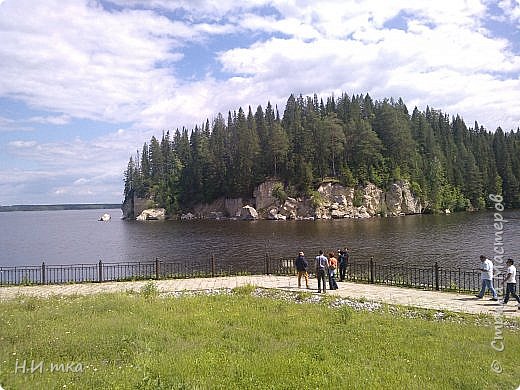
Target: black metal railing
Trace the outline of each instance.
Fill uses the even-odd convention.
[[[477,293],[481,287],[481,271],[473,269],[451,268],[440,267],[437,262],[430,266],[412,266],[397,264],[378,263],[372,259],[365,261],[353,261],[348,264],[346,274],[346,280],[356,282],[406,287],[440,291],[448,291],[466,293]],[[286,258],[270,260],[271,274],[295,275],[296,271],[290,258]],[[503,275],[498,275],[493,282],[495,289],[506,289],[503,280]],[[520,275],[517,274],[517,284],[520,284]],[[313,270],[311,265],[309,270],[312,277]]]
[[[213,255],[209,258],[196,261],[166,261],[157,259],[147,262],[119,262],[113,263],[100,261],[94,264],[48,265],[44,262],[39,266],[0,267],[0,286],[59,284],[154,279],[161,279],[269,274],[278,275],[295,275],[294,259],[286,257],[274,258],[266,254],[248,263],[231,264],[219,261]],[[353,261],[348,264],[345,280],[357,282],[417,288],[429,290],[475,293],[479,291],[481,283],[480,271],[476,270],[457,269],[440,267],[437,263],[431,266],[413,266],[379,263],[372,259],[365,261]],[[494,288],[504,288],[502,275],[494,279]],[[312,277],[312,265],[309,269]]]

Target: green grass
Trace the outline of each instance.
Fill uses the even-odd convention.
[[[0,385],[7,389],[322,389],[402,389],[515,389],[520,383],[520,371],[517,360],[520,355],[520,334],[518,330],[503,329],[505,351],[496,353],[490,345],[495,333],[494,326],[477,326],[469,320],[462,324],[418,318],[409,318],[384,310],[377,312],[356,311],[348,307],[331,308],[326,304],[296,303],[311,296],[303,293],[295,302],[250,296],[255,290],[249,286],[236,289],[232,295],[205,296],[201,295],[164,298],[157,295],[154,285],[149,284],[138,294],[111,294],[86,297],[51,298],[47,299],[25,298],[0,303]],[[17,359],[19,368],[25,359],[28,371],[32,360],[43,363],[43,371],[14,373]],[[81,372],[50,372],[50,364],[61,364],[81,365]],[[504,370],[497,375],[489,369],[493,360],[499,360]]]

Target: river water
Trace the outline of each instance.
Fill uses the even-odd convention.
[[[367,260],[372,256],[377,263],[420,265],[430,265],[437,261],[441,266],[473,269],[479,266],[478,256],[482,253],[492,257],[496,231],[492,212],[458,213],[447,215],[420,215],[390,218],[375,218],[364,220],[294,221],[154,221],[142,222],[121,220],[121,212],[117,210],[77,210],[71,211],[0,212],[0,266],[40,265],[44,260],[48,264],[69,264],[105,262],[131,262],[159,260],[170,261],[185,260],[199,262],[204,261],[214,255],[218,262],[231,264],[257,262],[267,253],[271,256],[294,256],[302,249],[310,259],[321,249],[327,252],[346,246],[350,247],[352,260]],[[505,255],[520,260],[520,210],[502,212],[504,220],[503,237]],[[106,211],[113,216],[110,222],[99,222],[98,218]]]

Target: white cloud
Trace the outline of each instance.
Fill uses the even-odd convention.
[[[45,188],[45,194],[79,199],[107,193],[118,200],[122,187],[122,174],[130,155],[154,134],[184,126],[190,128],[227,111],[267,103],[278,104],[281,111],[289,94],[317,95],[369,93],[373,98],[400,97],[412,108],[416,104],[423,110],[427,104],[450,114],[461,114],[470,125],[475,119],[493,131],[499,125],[506,129],[516,128],[520,123],[517,103],[520,99],[520,57],[511,43],[484,28],[488,12],[485,0],[443,0],[435,2],[360,0],[261,0],[236,3],[231,0],[114,0],[101,3],[84,0],[32,2],[28,0],[9,0],[1,3],[0,16],[0,97],[25,104],[29,114],[10,117],[8,110],[0,110],[0,133],[11,137],[0,146],[11,161],[20,161],[19,170],[0,172],[0,192],[3,196]],[[32,125],[70,125],[77,117],[112,123],[106,135],[94,138],[85,133],[81,138],[51,142],[39,135],[49,127]],[[503,0],[498,4],[511,21],[520,22],[519,0]],[[202,63],[195,76],[183,77],[180,66],[188,59],[194,67]],[[34,131],[33,140],[27,140],[27,134],[13,137],[19,130]],[[207,50],[199,60],[192,43]],[[404,29],[390,28],[397,20]],[[182,19],[173,20],[170,15],[183,15]],[[214,58],[222,68],[212,68]]]
[[[507,41],[492,40],[476,28],[485,12],[484,3],[474,0],[467,2],[435,2],[424,4],[408,1],[399,1],[383,4],[377,1],[334,1],[314,2],[260,1],[237,5],[230,1],[151,1],[112,1],[123,7],[138,6],[148,8],[108,12],[100,6],[92,7],[80,1],[63,3],[51,1],[33,6],[30,17],[22,16],[17,11],[29,2],[6,2],[2,42],[9,42],[0,49],[0,55],[8,60],[0,68],[7,76],[0,80],[0,94],[20,97],[30,105],[64,113],[60,116],[36,117],[33,121],[61,124],[74,117],[131,122],[160,129],[185,125],[189,127],[218,112],[236,109],[239,103],[264,104],[270,94],[287,97],[292,92],[314,93],[346,88],[361,88],[350,92],[372,92],[373,88],[384,90],[384,83],[397,84],[394,77],[390,80],[390,71],[400,73],[401,68],[413,72],[453,67],[462,72],[482,72],[519,71],[519,59],[507,52]],[[286,34],[288,38],[259,41],[251,46],[228,50],[218,55],[224,70],[235,77],[216,82],[210,75],[203,80],[183,81],[177,78],[174,65],[183,58],[182,47],[189,42],[203,41],[216,36],[245,30]],[[384,29],[385,23],[398,15],[408,18],[409,32]],[[183,21],[173,21],[152,11],[154,7],[185,12],[187,16]],[[251,12],[262,5],[278,10],[267,15]],[[221,91],[230,92],[240,100],[228,99]],[[213,104],[211,97],[217,95],[225,99]],[[238,82],[245,91],[232,91]],[[409,66],[410,60],[416,67]]]
[[[3,117],[0,116],[0,133],[16,132],[23,131],[29,131],[33,130],[31,127],[25,126],[12,119]]]
[[[0,169],[0,203],[6,204],[25,203],[54,203],[69,202],[74,203],[93,202],[117,202],[121,200],[123,181],[123,170],[133,149],[133,141],[144,134],[130,136],[130,131],[119,131],[88,142],[77,139],[71,142],[45,143],[18,140],[9,142],[8,155],[26,162],[31,168]]]
[[[517,23],[520,23],[520,1],[518,0],[502,0],[500,1],[499,1],[498,5],[504,12],[509,19]]]
[[[240,27],[245,30],[257,31],[261,31],[269,33],[280,33],[288,35],[288,36],[297,37],[301,39],[313,39],[318,38],[322,35],[314,27],[297,18],[292,18],[278,19],[274,17],[268,16],[267,17],[253,14],[247,14],[242,17],[237,18],[237,22]]]
[[[12,141],[7,144],[10,146],[16,148],[22,149],[31,148],[37,145],[37,142],[35,141],[26,141],[18,140],[16,141]]]
[[[0,95],[16,97],[35,107],[61,112],[76,117],[116,121],[135,120],[135,113],[146,104],[149,97],[175,85],[176,81],[169,71],[157,64],[176,62],[182,55],[173,51],[178,44],[175,39],[177,26],[165,18],[146,11],[129,11],[118,13],[108,13],[97,7],[89,7],[79,1],[63,2],[48,1],[44,2],[9,1],[4,4],[0,18],[0,58],[0,71],[3,75],[0,81]],[[32,12],[19,12],[25,8]]]
[[[438,25],[427,24],[422,19],[408,22],[408,31],[379,28],[376,22],[354,33],[351,39],[321,38],[308,41],[300,39],[272,39],[244,48],[233,49],[220,53],[219,58],[225,71],[242,75],[244,81],[256,86],[263,85],[268,90],[287,96],[292,92],[328,94],[332,91],[344,91],[356,93],[368,92],[375,98],[398,96],[424,107],[433,105],[451,114],[460,113],[471,121],[476,119],[493,130],[499,125],[514,129],[519,121],[516,106],[512,104],[499,106],[489,104],[499,89],[506,88],[503,96],[517,96],[515,77],[520,71],[520,56],[510,51],[506,40],[489,38],[486,30],[456,26],[444,20]],[[468,16],[482,14],[481,7],[466,10]],[[474,105],[462,104],[470,99]],[[508,83],[503,82],[504,77],[510,79]],[[505,124],[499,117],[509,120]],[[438,17],[429,20],[441,21]],[[473,26],[479,23],[467,22]]]
[[[82,177],[83,178],[78,179],[73,182],[73,185],[78,186],[83,185],[90,182],[90,180]]]
[[[261,7],[270,4],[270,0],[250,0],[242,2],[238,2],[234,0],[177,0],[173,1],[169,0],[109,0],[110,3],[118,5],[122,7],[138,8],[167,10],[172,11],[183,11],[187,13],[190,18],[195,18],[213,20],[221,20],[221,18],[230,13],[242,13],[242,11],[257,7]]]
[[[29,118],[28,122],[33,122],[43,124],[64,125],[70,123],[71,119],[72,118],[68,115],[55,115],[51,116],[38,116]]]

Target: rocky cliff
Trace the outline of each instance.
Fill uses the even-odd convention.
[[[422,213],[422,206],[420,200],[412,193],[409,183],[405,181],[399,181],[393,184],[386,193],[372,183],[357,188],[345,187],[333,182],[323,183],[310,199],[294,198],[288,197],[284,202],[272,196],[273,189],[282,184],[274,181],[264,183],[255,190],[256,208],[262,217],[268,219],[330,219],[353,218],[369,218],[376,215],[391,216]]]
[[[417,214],[422,212],[423,207],[419,199],[414,196],[410,188],[409,182],[405,181],[399,181],[392,184],[385,195],[385,200],[386,208],[389,214],[393,216],[407,214]]]
[[[294,220],[315,219],[369,218],[377,215],[386,216],[394,216],[421,213],[423,209],[420,199],[414,195],[407,181],[398,181],[392,184],[386,192],[371,183],[361,187],[346,187],[334,182],[322,183],[311,198],[295,198],[283,196],[283,184],[276,180],[269,180],[256,187],[252,199],[230,199],[220,198],[209,204],[202,204],[195,206],[192,213],[183,215],[182,219],[252,219]],[[133,198],[123,204],[124,218],[135,218],[148,208],[150,201]]]
[[[154,207],[154,202],[148,199],[139,198],[133,195],[126,198],[123,203],[121,208],[123,213],[123,219],[135,219],[145,210]]]

